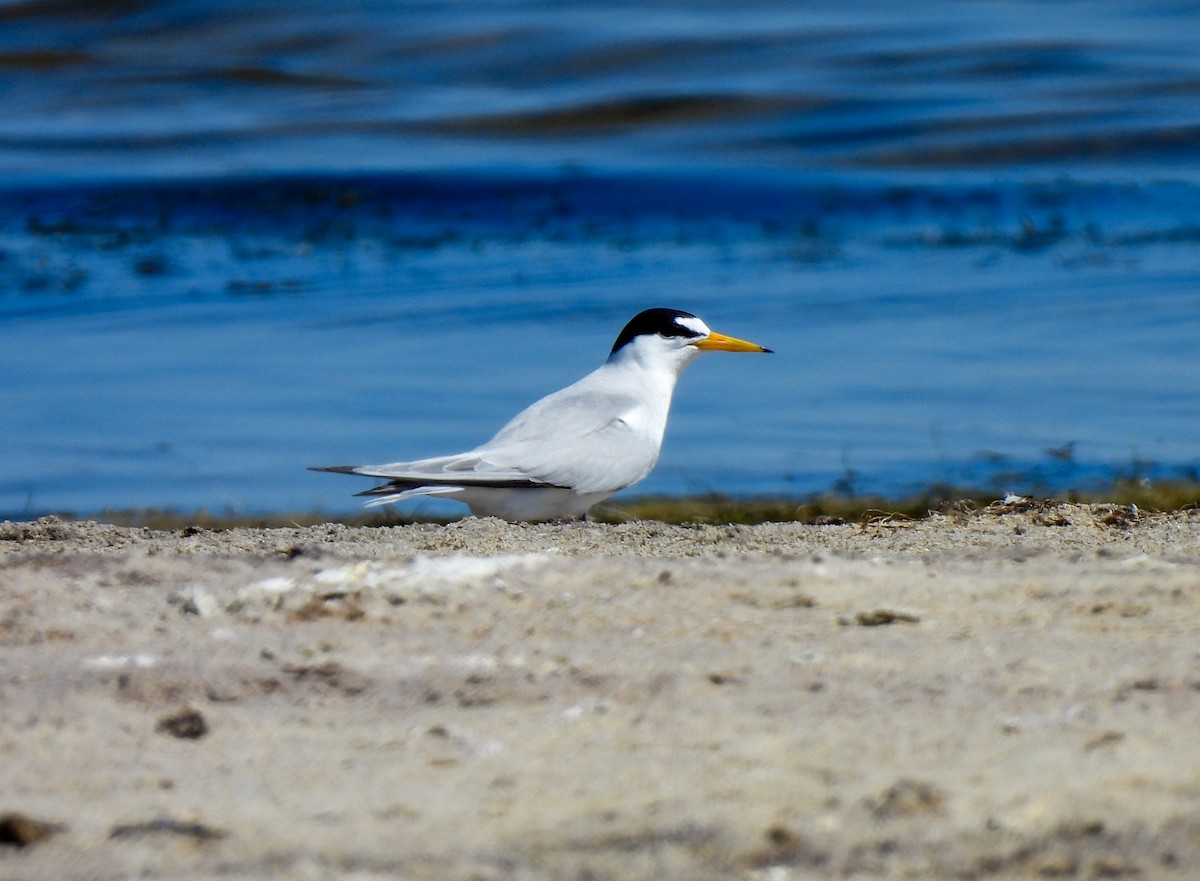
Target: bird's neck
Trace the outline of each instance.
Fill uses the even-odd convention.
[[[676,383],[680,372],[693,359],[687,356],[670,359],[631,351],[615,353],[606,363],[602,369],[610,378],[618,378],[621,386],[638,390],[641,401],[639,418],[649,430],[661,437],[666,425]]]

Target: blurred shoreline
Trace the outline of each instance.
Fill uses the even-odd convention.
[[[783,522],[823,525],[924,519],[935,515],[1044,510],[1060,505],[1094,505],[1108,510],[1114,521],[1135,522],[1141,514],[1182,512],[1200,507],[1200,482],[1125,482],[1102,489],[1025,496],[1014,494],[999,496],[987,490],[935,486],[922,493],[901,497],[826,493],[799,497],[736,497],[710,493],[682,496],[632,495],[597,505],[588,515],[589,522],[615,524],[636,521],[654,521],[669,524],[752,524]],[[352,526],[381,527],[425,523],[446,524],[468,519],[470,515],[424,515],[420,511],[384,509],[347,513],[299,512],[241,513],[234,511],[151,509],[102,509],[92,512],[48,512],[0,514],[0,521],[27,522],[49,517],[72,521],[90,521],[160,530],[266,528],[336,523]]]

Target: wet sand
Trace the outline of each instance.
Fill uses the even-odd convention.
[[[13,878],[700,879],[1200,877],[1200,512],[1141,516],[1120,507],[1014,506],[920,521],[831,526],[510,525],[488,519],[420,526],[165,532],[53,520],[0,524],[0,767],[0,878]]]

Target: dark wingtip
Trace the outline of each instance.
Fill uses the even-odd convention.
[[[309,466],[306,470],[322,472],[328,472],[350,474],[356,474],[358,466],[342,465],[344,466]]]
[[[389,495],[403,491],[406,487],[402,486],[398,486],[393,483],[387,483],[378,485],[362,491],[354,493],[354,497],[363,497],[370,496]]]

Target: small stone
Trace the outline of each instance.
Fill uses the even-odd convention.
[[[198,739],[206,735],[209,729],[205,718],[199,711],[192,708],[187,708],[176,713],[161,718],[157,723],[156,730],[181,739]]]
[[[944,795],[932,785],[923,781],[908,779],[900,779],[876,798],[867,800],[867,807],[877,819],[889,819],[900,816],[910,816],[939,811],[945,799]]]
[[[186,614],[192,614],[204,618],[214,617],[219,611],[219,605],[214,597],[206,591],[196,587],[184,601],[180,609]]]
[[[780,610],[798,608],[814,608],[817,604],[815,599],[807,594],[797,592],[790,595],[774,600],[771,605],[773,609]]]
[[[764,831],[764,846],[756,848],[743,855],[742,862],[754,869],[765,869],[803,862],[816,866],[822,866],[826,861],[828,856],[812,849],[800,834],[782,824],[773,824]]]
[[[1133,876],[1141,873],[1137,865],[1123,858],[1115,856],[1106,856],[1095,859],[1091,865],[1091,876],[1095,878],[1117,878]]]
[[[4,846],[22,849],[33,845],[64,829],[63,825],[41,820],[16,812],[0,813],[0,846]]]
[[[1125,735],[1118,731],[1110,730],[1101,733],[1086,742],[1084,746],[1085,750],[1091,751],[1105,747],[1115,745],[1125,739]]]
[[[110,830],[109,839],[121,839],[137,838],[157,834],[168,834],[192,838],[198,841],[206,841],[224,838],[229,835],[226,831],[214,828],[198,822],[183,821],[168,817],[159,817],[145,822],[115,826]]]
[[[907,612],[881,608],[857,613],[854,620],[859,626],[871,627],[889,625],[897,623],[917,623],[921,620],[918,615]]]
[[[711,684],[720,686],[730,684],[742,684],[742,679],[735,674],[722,671],[714,671],[707,674],[706,678]]]
[[[1073,857],[1066,854],[1050,854],[1040,859],[1035,866],[1035,871],[1038,876],[1045,878],[1052,878],[1075,877],[1078,872],[1078,861]]]

